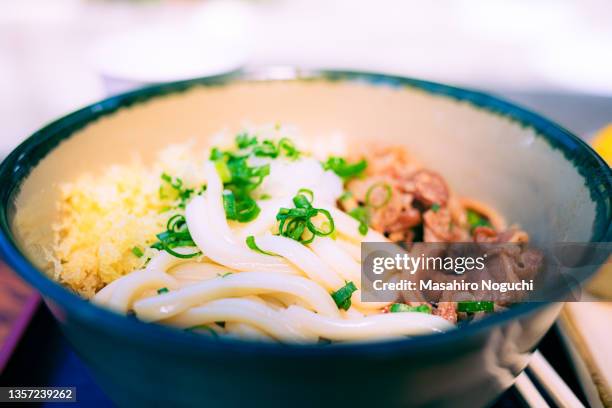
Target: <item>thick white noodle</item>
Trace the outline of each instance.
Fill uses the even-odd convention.
[[[345,281],[352,281],[360,288],[360,265],[352,259],[352,257],[340,248],[335,241],[327,237],[317,237],[313,242],[308,245],[313,251],[326,265],[332,269]]]
[[[339,236],[336,239],[337,245],[342,248],[345,252],[351,256],[353,260],[357,261],[359,264],[361,261],[361,246],[352,242],[346,240]]]
[[[311,332],[297,329],[295,324],[290,320],[290,316],[286,316],[264,304],[249,299],[233,298],[227,298],[212,301],[200,306],[189,309],[178,315],[163,321],[167,324],[183,328],[187,328],[204,324],[210,324],[218,321],[246,323],[284,342],[299,343],[313,343],[319,338]]]
[[[207,206],[207,201],[203,196],[195,197],[186,207],[186,219],[189,230],[194,241],[200,250],[209,258],[216,262],[236,270],[266,270],[290,273],[296,272],[281,258],[260,254],[248,248],[244,242],[235,242],[218,231],[227,227],[224,212],[221,213],[222,220],[217,219],[214,223],[214,217],[220,217]]]
[[[273,342],[275,339],[261,330],[249,324],[245,323],[239,323],[227,322],[225,325],[225,329],[228,334],[228,337],[233,337],[238,338],[244,340],[256,341]]]
[[[109,299],[104,302],[108,307],[118,312],[127,313],[132,306],[132,303],[138,295],[142,294],[145,290],[155,290],[162,287],[166,287],[171,290],[176,287],[176,280],[164,272],[158,271],[150,271],[145,269],[131,273],[121,279],[121,284],[116,286]],[[94,297],[94,302],[98,302],[99,298]]]
[[[272,272],[243,272],[205,281],[157,296],[138,300],[132,307],[140,319],[147,321],[155,321],[164,319],[182,312],[190,308],[215,299],[279,292],[289,294],[301,299],[315,311],[326,316],[339,316],[338,309],[328,292],[311,280],[297,276],[284,275]]]
[[[320,337],[332,340],[358,340],[375,339],[440,332],[454,328],[449,322],[438,316],[416,312],[391,313],[372,315],[360,318],[340,319],[318,315],[298,306],[292,306],[283,312],[301,328],[319,334]]]
[[[327,265],[323,264],[317,256],[308,248],[302,244],[292,239],[281,236],[266,235],[255,239],[257,246],[264,251],[277,254],[285,258],[297,267],[311,279],[331,291],[337,290],[344,285],[344,281],[333,271]]]

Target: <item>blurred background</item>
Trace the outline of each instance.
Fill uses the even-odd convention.
[[[609,0],[443,0],[432,2],[409,0],[217,0],[213,1],[165,0],[114,1],[92,0],[0,0],[0,157],[4,156],[21,140],[43,124],[63,114],[113,93],[148,83],[209,75],[239,68],[267,65],[288,65],[382,71],[488,90],[529,106],[551,117],[586,138],[612,119],[612,6]]]

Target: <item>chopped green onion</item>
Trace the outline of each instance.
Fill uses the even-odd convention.
[[[296,208],[303,208],[307,209],[312,208],[311,201],[303,194],[299,193],[293,198],[293,202]]]
[[[263,194],[258,198],[261,200],[268,200],[272,198],[271,195],[267,194]]]
[[[133,247],[131,251],[136,257],[142,257],[144,254],[143,250],[139,247]]]
[[[257,252],[267,255],[273,256],[277,256],[276,254],[269,252],[261,250],[256,244],[254,236],[248,236],[246,239],[246,243],[249,248]]]
[[[348,310],[351,305],[351,297],[353,293],[358,289],[352,281],[346,283],[343,287],[332,293],[331,295],[336,304],[339,309]]]
[[[218,275],[222,278],[224,278],[232,274],[232,272],[228,272]]]
[[[233,192],[229,190],[225,190],[222,195],[225,214],[227,219],[234,220],[237,218],[236,213],[236,202],[235,197]]]
[[[304,188],[302,188],[298,190],[298,195],[305,195],[309,196],[309,198],[308,200],[311,204],[314,200],[314,194],[312,190]]]
[[[278,144],[279,151],[284,150],[287,157],[294,160],[298,158],[301,154],[299,150],[295,147],[294,142],[287,138],[281,138]]]
[[[441,207],[440,206],[438,203],[433,203],[431,207],[431,210],[435,213],[437,213]]]
[[[259,186],[270,172],[270,165],[253,166],[249,165],[248,160],[251,156],[275,158],[284,153],[287,157],[293,159],[298,157],[300,153],[290,139],[282,138],[277,143],[271,140],[259,141],[256,135],[250,135],[245,132],[237,135],[235,141],[238,151],[222,151],[217,148],[211,149],[210,160],[214,161],[216,169],[226,189],[223,196],[225,210],[227,219],[243,222],[249,222],[256,218],[260,212],[260,208],[251,194]],[[268,199],[269,195],[263,194],[260,199]]]
[[[217,172],[223,183],[229,183],[232,179],[232,174],[226,162],[222,159],[214,160],[214,164]]]
[[[236,217],[235,219],[239,222],[247,222],[251,221],[257,217],[261,210],[254,199],[249,196],[239,196],[236,206]]]
[[[196,247],[187,227],[186,221],[184,216],[180,214],[176,214],[169,219],[167,223],[167,230],[156,235],[159,241],[150,246],[159,250],[163,250],[175,257],[183,259],[190,259],[201,255],[200,251],[189,254],[182,254],[175,251],[172,249],[179,247]]]
[[[482,311],[485,312],[494,312],[494,301],[462,301],[457,304],[457,311],[460,312],[473,313]]]
[[[335,230],[334,220],[328,210],[313,208],[311,202],[314,198],[312,191],[301,189],[293,199],[295,208],[280,208],[275,218],[279,221],[279,235],[288,237],[304,244],[312,242],[316,236],[330,236]],[[324,229],[317,227],[311,220],[315,216],[322,214],[328,220],[321,225],[327,228]],[[310,201],[303,192],[312,196]]]
[[[159,294],[162,294],[170,292],[168,291],[170,290],[166,287],[163,287],[157,290],[158,295]]]
[[[381,183],[376,183],[369,187],[366,193],[365,198],[365,205],[370,207],[374,209],[378,209],[388,204],[392,197],[392,189],[389,184],[380,182]],[[371,195],[373,191],[378,188],[382,188],[385,189],[386,196],[382,202],[375,205],[371,200]]]
[[[194,193],[194,189],[185,188],[182,179],[178,178],[173,178],[166,173],[162,173],[161,178],[164,183],[160,187],[159,191],[159,195],[160,199],[167,199],[174,198],[179,201],[178,207],[184,209],[188,201]],[[170,194],[169,189],[174,192],[174,197]]]
[[[358,177],[364,172],[367,167],[367,161],[364,159],[356,163],[350,164],[344,158],[340,157],[336,157],[332,156],[323,164],[324,170],[331,170],[344,180],[345,182],[353,178]]]
[[[250,136],[246,133],[238,134],[235,140],[237,148],[241,150],[251,149],[250,153],[257,157],[265,157],[276,158],[283,154],[288,158],[293,160],[299,157],[301,154],[290,139],[285,137],[281,139],[276,143],[272,140],[267,139],[260,142],[258,141],[257,136]]]
[[[236,144],[239,149],[244,149],[250,146],[257,144],[257,137],[255,136],[249,136],[248,132],[244,132],[237,135],[235,141]]]
[[[395,303],[390,306],[389,311],[390,313],[405,312],[418,312],[431,314],[431,308],[426,305],[412,306],[405,304],[399,303]]]
[[[370,217],[368,208],[364,207],[356,207],[347,213],[359,222],[359,226],[358,229],[361,235],[366,235],[368,231],[369,217]]]
[[[470,227],[470,231],[473,232],[475,228],[483,226],[486,227],[491,227],[491,224],[487,218],[476,212],[468,208],[467,213],[467,221]]]

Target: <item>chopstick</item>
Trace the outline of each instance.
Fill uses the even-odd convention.
[[[559,375],[538,350],[533,353],[528,368],[537,381],[548,394],[551,400],[559,407],[566,408],[585,407]],[[543,399],[525,373],[523,373],[517,379],[517,389],[530,405],[540,407],[548,406],[544,400],[544,405],[535,405],[541,403],[534,395],[534,389],[538,396]],[[534,405],[527,399],[533,399]],[[524,375],[524,379],[520,378]]]
[[[551,408],[546,401],[529,378],[525,372],[522,372],[517,378],[515,382],[516,389],[520,393],[522,397],[529,407],[536,408]]]

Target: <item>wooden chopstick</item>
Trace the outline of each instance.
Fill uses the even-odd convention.
[[[539,383],[549,395],[556,405],[563,408],[584,408],[584,406],[559,375],[538,350],[533,353],[529,366],[529,369]]]
[[[546,401],[529,378],[525,372],[522,372],[517,378],[515,382],[516,389],[521,395],[527,405],[532,408],[551,408]]]

